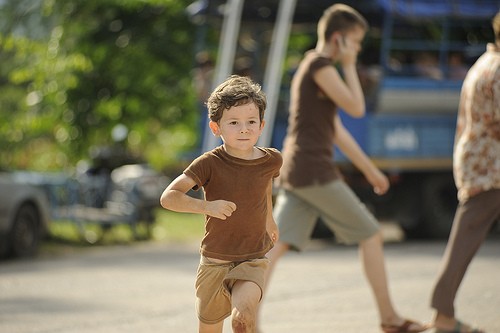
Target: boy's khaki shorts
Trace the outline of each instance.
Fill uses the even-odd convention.
[[[264,288],[265,273],[269,264],[269,260],[265,258],[254,259],[241,262],[233,262],[225,264],[220,264],[212,262],[202,255],[199,266],[195,285],[196,291],[196,308],[198,317],[201,322],[208,324],[215,324],[225,319],[230,315],[232,310],[231,299],[231,291],[234,284],[237,280],[251,281],[258,285],[261,290],[261,298]]]
[[[303,250],[309,241],[317,220],[320,216],[327,227],[332,231],[339,242],[347,244],[354,244],[370,237],[380,230],[378,222],[354,193],[343,181],[337,180],[326,184],[297,188],[292,191],[280,189],[273,213],[279,229],[280,237],[279,241],[287,244],[293,249],[299,251]]]

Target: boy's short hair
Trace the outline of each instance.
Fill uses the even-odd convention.
[[[264,114],[267,104],[266,96],[262,90],[260,85],[256,83],[247,77],[236,75],[232,75],[222,83],[212,92],[207,101],[208,115],[211,121],[218,122],[222,117],[223,111],[235,106],[244,105],[250,103],[254,103],[259,110],[259,116],[261,123],[264,118]]]
[[[364,17],[357,11],[351,7],[344,4],[334,4],[325,10],[318,23],[317,31],[319,40],[328,40],[333,33],[337,31],[345,32],[357,26],[361,27],[363,30],[368,31],[369,27],[368,23]]]

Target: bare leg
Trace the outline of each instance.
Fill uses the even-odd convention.
[[[261,290],[259,286],[253,282],[240,280],[234,284],[232,291],[232,303],[233,307],[232,314],[232,324],[233,332],[238,333],[256,333],[256,319],[258,304],[261,297]]]
[[[268,268],[266,272],[265,281],[266,282],[265,286],[266,290],[267,290],[270,280],[272,273],[278,261],[289,249],[289,245],[278,241],[273,248],[269,251],[267,255],[266,255],[270,262]]]
[[[272,249],[268,252],[267,256],[270,261],[268,268],[266,272],[265,281],[265,289],[264,294],[267,292],[271,277],[273,271],[278,261],[289,249],[289,245],[278,241]],[[261,306],[258,307],[257,326],[258,326],[260,319],[261,313],[260,315],[260,310]]]
[[[399,316],[394,307],[389,293],[388,282],[385,266],[383,250],[383,240],[381,232],[378,233],[367,239],[360,242],[360,253],[365,273],[375,298],[378,308],[381,323],[385,325],[403,325],[404,319]],[[409,327],[410,330],[424,329],[424,327],[418,324],[414,324]]]

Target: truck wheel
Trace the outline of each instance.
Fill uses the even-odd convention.
[[[421,239],[427,237],[425,226],[423,226],[421,222],[423,219],[421,195],[422,190],[421,189],[422,186],[421,181],[418,177],[406,176],[404,182],[398,185],[394,186],[391,199],[392,206],[394,210],[395,218],[403,230],[407,239]]]
[[[443,239],[448,237],[452,226],[454,216],[458,202],[456,189],[452,174],[444,174],[440,175],[434,175],[427,178],[424,183],[422,188],[423,210],[424,223],[427,235],[433,238]]]
[[[11,244],[10,248],[11,254],[15,257],[26,257],[33,256],[36,252],[38,248],[40,238],[39,225],[39,221],[40,221],[38,213],[35,207],[29,204],[22,204],[17,213],[11,230],[10,243]]]

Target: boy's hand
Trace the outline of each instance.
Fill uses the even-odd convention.
[[[217,200],[213,201],[207,202],[207,215],[223,220],[232,215],[232,214],[236,209],[237,208],[235,203],[229,201],[223,200]]]
[[[276,224],[273,219],[272,223],[268,221],[267,226],[267,231],[273,243],[276,243],[278,241],[279,237],[279,230]]]

